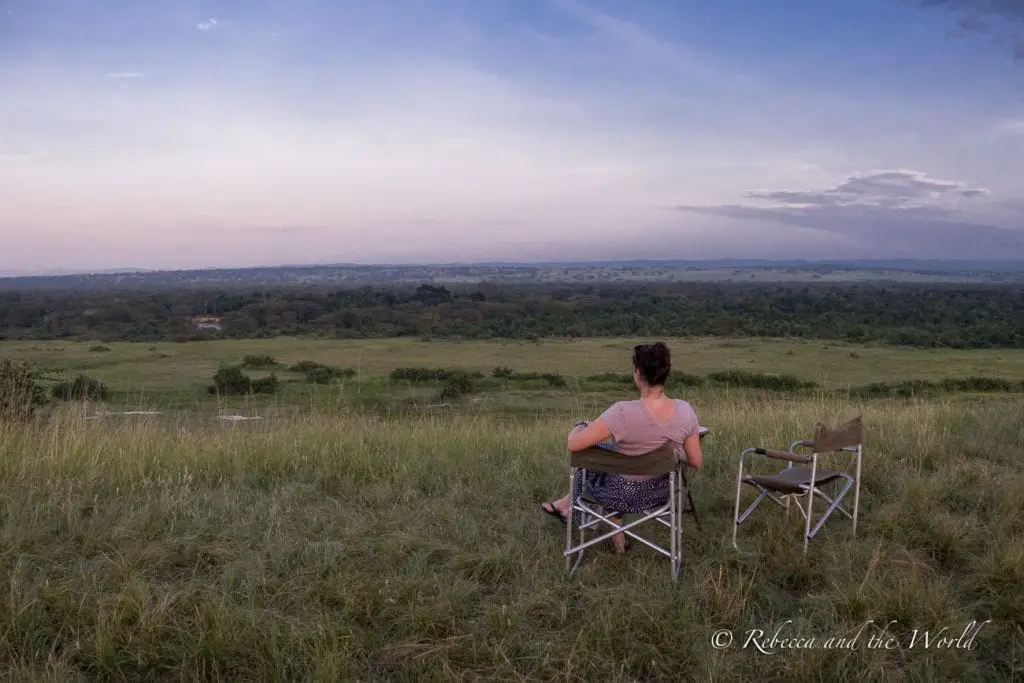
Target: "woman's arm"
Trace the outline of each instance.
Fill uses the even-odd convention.
[[[577,428],[572,431],[568,438],[568,450],[571,452],[578,452],[594,446],[612,437],[611,431],[607,424],[599,418],[582,429]]]
[[[699,470],[702,465],[703,455],[699,432],[695,432],[685,439],[683,443],[684,449],[686,453],[686,463],[695,470]]]

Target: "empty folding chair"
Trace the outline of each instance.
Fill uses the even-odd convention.
[[[641,510],[606,510],[584,484],[580,497],[572,500],[567,527],[565,552],[567,575],[571,577],[581,563],[585,549],[611,538],[620,532],[670,558],[672,581],[677,580],[681,566],[682,514],[691,513],[697,521],[697,514],[684,472],[687,465],[678,461],[673,446],[669,444],[642,456],[626,456],[596,446],[570,455],[570,492],[574,491],[578,476],[585,482],[587,470],[624,475],[657,476],[669,474],[669,495],[663,504]],[[669,549],[640,535],[633,529],[648,522],[659,522],[670,529]],[[600,525],[608,526],[608,531],[588,540],[588,531]],[[625,524],[625,515],[640,514],[638,518]],[[579,542],[573,546],[574,526]],[[701,428],[701,441],[709,430]],[[684,492],[689,508],[683,505]],[[578,516],[578,523],[572,523]]]
[[[806,498],[806,505],[796,505],[804,518],[803,553],[807,552],[808,543],[820,530],[830,516],[837,510],[852,521],[852,534],[855,535],[858,515],[862,457],[863,430],[862,419],[858,417],[832,430],[818,423],[813,439],[795,441],[787,451],[759,448],[748,448],[741,454],[737,476],[732,543],[737,550],[737,529],[763,500],[768,498],[789,512],[790,500]],[[764,455],[770,459],[787,461],[787,466],[773,475],[749,474],[749,455]],[[839,470],[819,467],[821,456],[827,455],[834,459],[841,452],[854,453],[854,474]],[[758,495],[740,515],[740,500],[744,483],[758,491]],[[812,530],[814,497],[821,498],[828,506]],[[852,514],[843,507],[841,502],[851,487],[855,489]],[[798,453],[796,449],[806,449],[809,453]]]

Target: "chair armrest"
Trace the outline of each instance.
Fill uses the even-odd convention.
[[[761,448],[756,448],[752,451],[770,458],[784,460],[796,463],[806,464],[812,462],[812,456],[803,455],[789,451],[785,451]]]

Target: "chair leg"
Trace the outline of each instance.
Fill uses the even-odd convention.
[[[737,472],[736,483],[734,509],[734,517],[732,527],[732,544],[734,549],[738,550],[737,539],[737,532],[740,521],[739,517],[740,499],[742,491],[743,477],[742,457],[741,462]]]
[[[685,478],[681,477],[677,482],[678,492],[678,497],[677,510],[679,510],[677,517],[677,524],[673,532],[676,536],[680,567],[677,568],[676,574],[677,578],[681,568],[682,558],[682,541],[683,537],[682,522],[682,487],[687,486],[687,496],[690,496],[688,485]],[[696,508],[692,505],[692,497],[691,500],[691,507],[696,521],[697,518]]]
[[[862,446],[858,444],[856,452],[855,488],[854,499],[854,509],[852,519],[852,536],[856,536],[859,507],[859,497],[861,481]]]
[[[572,575],[582,559],[582,549],[575,553],[577,562],[573,563],[573,555],[569,553],[572,548],[573,519],[576,515],[576,500],[574,496],[576,477],[579,476],[577,468],[571,468],[569,480],[569,489],[570,509],[568,517],[566,521],[566,543],[565,547],[566,567],[566,572],[568,576]],[[583,532],[583,520],[581,516],[580,532]]]
[[[678,543],[677,532],[679,521],[679,496],[677,492],[677,472],[674,471],[669,473],[670,513],[670,519],[671,523],[670,534],[670,550],[671,572],[672,580],[676,581],[678,577],[678,565],[679,561],[678,552]]]
[[[689,512],[693,516],[694,521],[698,528],[701,526],[700,521],[690,487],[684,469],[685,465],[680,465],[679,469],[680,489],[680,502],[679,500],[681,514]],[[689,507],[687,508],[682,507],[683,502],[682,495],[684,488],[686,495],[686,501]]]
[[[850,515],[841,506],[841,501],[848,491],[852,484],[850,479],[846,478],[845,486],[841,489],[834,499],[831,499],[818,488],[813,492],[830,504],[814,528],[809,534],[809,537],[814,538],[833,512],[838,509],[844,514]]]
[[[810,537],[810,528],[814,496],[813,481],[807,499],[807,509],[805,517],[805,528],[803,542],[803,552],[806,556]]]

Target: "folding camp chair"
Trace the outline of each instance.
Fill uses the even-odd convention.
[[[806,495],[806,506],[796,505],[804,518],[803,551],[806,555],[809,540],[816,535],[833,512],[837,510],[852,521],[852,534],[855,535],[858,515],[862,457],[863,428],[862,419],[858,417],[832,430],[818,423],[813,440],[796,440],[786,452],[763,448],[748,448],[742,452],[738,468],[732,539],[733,547],[737,549],[737,529],[764,499],[768,498],[788,511],[792,500]],[[855,453],[855,475],[843,471],[819,468],[819,456],[841,452]],[[748,459],[751,454],[763,455],[768,458],[788,461],[787,466],[774,475],[761,475],[749,474]],[[759,494],[740,516],[740,500],[744,483],[758,490]],[[811,525],[814,497],[821,498],[830,505],[812,530]],[[855,490],[852,515],[841,505],[841,501],[852,486]],[[839,486],[838,493],[833,492],[834,499],[819,488],[833,485]],[[797,448],[810,450],[810,455],[798,453]],[[794,467],[795,463],[811,467]]]
[[[677,460],[674,449],[670,443],[642,456],[625,456],[596,446],[570,455],[570,498],[572,504],[568,515],[565,552],[567,575],[571,577],[581,563],[585,549],[611,538],[619,531],[670,558],[672,580],[677,581],[681,566],[682,514],[691,513],[699,526],[696,510],[685,473],[686,464]],[[628,513],[616,510],[606,510],[585,484],[579,498],[572,499],[577,477],[585,477],[588,470],[619,474],[652,476],[669,475],[669,495],[664,504],[640,512],[640,517],[626,524],[620,523]],[[657,521],[670,529],[670,545],[668,549],[635,533],[632,529],[651,521]],[[586,538],[588,530],[602,523],[610,527],[609,531],[589,540]],[[573,518],[579,512],[578,545],[573,545]],[[701,427],[701,442],[710,429]],[[683,508],[684,490],[689,507]]]

